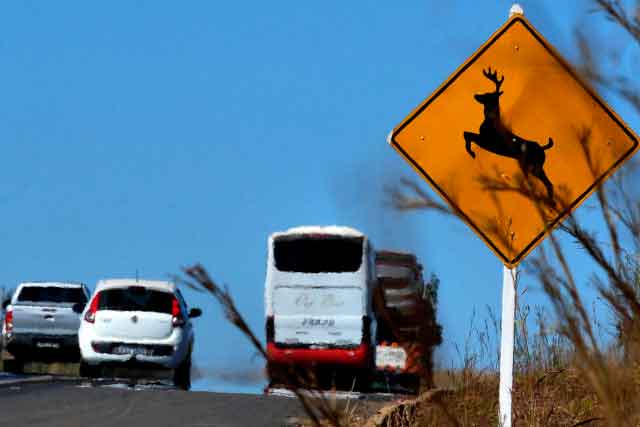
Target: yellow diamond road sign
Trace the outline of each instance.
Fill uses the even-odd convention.
[[[631,157],[638,147],[638,138],[607,105],[581,80],[567,63],[522,15],[514,15],[443,84],[392,131],[390,143],[488,245],[506,266],[516,266],[560,222],[587,198],[614,170]]]

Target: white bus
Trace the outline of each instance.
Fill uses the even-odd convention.
[[[265,290],[266,330],[268,362],[272,366],[292,364],[297,366],[332,367],[345,367],[354,373],[372,371],[376,322],[372,310],[372,292],[376,285],[375,262],[375,252],[364,234],[352,228],[336,226],[303,226],[272,234],[268,241],[268,257]]]

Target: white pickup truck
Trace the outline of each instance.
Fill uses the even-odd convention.
[[[86,304],[89,294],[85,285],[80,283],[46,282],[27,282],[19,285],[5,309],[5,315],[2,327],[2,356],[5,370],[18,373],[23,371],[24,361],[58,359],[63,357],[79,358],[78,333],[80,321],[80,313]]]

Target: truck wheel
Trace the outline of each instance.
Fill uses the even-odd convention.
[[[173,380],[174,386],[183,390],[189,390],[191,386],[191,353],[189,353],[185,359],[178,367],[174,369]]]
[[[409,374],[404,376],[401,382],[401,386],[405,388],[405,389],[409,394],[418,395],[420,391],[421,380],[419,376],[415,374]]]
[[[360,370],[355,378],[356,382],[356,391],[363,392],[371,392],[372,385],[374,380],[374,376],[373,372],[369,369]]]

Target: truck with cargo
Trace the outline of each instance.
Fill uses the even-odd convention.
[[[402,387],[416,392],[421,386],[429,387],[433,385],[433,351],[441,342],[441,328],[436,319],[437,278],[433,277],[426,283],[423,277],[423,268],[413,253],[384,250],[376,252],[375,259],[377,284],[374,294],[374,309],[378,325],[376,339],[376,379],[382,382],[384,388]]]

